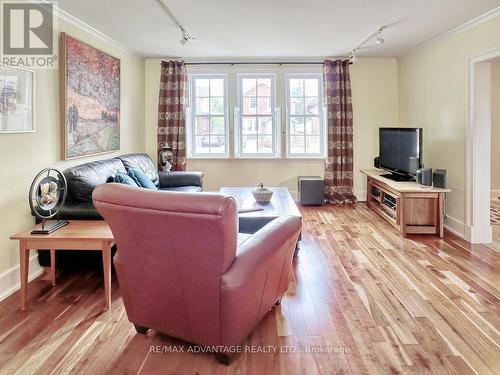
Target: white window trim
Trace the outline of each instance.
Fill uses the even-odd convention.
[[[186,110],[186,120],[188,121],[188,125],[186,128],[186,138],[188,141],[187,149],[188,153],[188,158],[196,159],[197,158],[204,159],[219,158],[229,158],[230,152],[230,129],[228,109],[228,77],[226,73],[202,74],[192,73],[194,74],[189,74],[189,106]],[[224,82],[224,137],[225,135],[224,153],[200,153],[194,152],[195,148],[195,117],[196,103],[195,80],[198,79],[220,79],[222,78]],[[212,117],[209,114],[208,117]]]
[[[256,73],[241,73],[237,74],[238,83],[237,84],[237,102],[239,107],[235,108],[234,112],[235,114],[234,118],[235,122],[234,127],[234,152],[235,158],[243,159],[250,158],[256,159],[267,158],[276,159],[281,157],[281,132],[279,110],[280,109],[275,107],[277,91],[276,85],[277,85],[276,73],[254,72]],[[273,153],[241,153],[242,143],[241,126],[243,102],[242,87],[242,80],[246,78],[270,78],[272,86],[271,99],[271,115],[273,123]]]
[[[327,143],[326,136],[326,111],[323,99],[323,75],[320,73],[285,73],[286,89],[285,127],[286,147],[286,159],[321,159],[325,158],[326,144]],[[290,153],[290,101],[290,80],[295,78],[299,79],[310,78],[319,78],[318,93],[318,109],[319,113],[318,115],[320,123],[320,153]]]

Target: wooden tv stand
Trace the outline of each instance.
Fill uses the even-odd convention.
[[[390,224],[394,227],[404,236],[408,234],[433,234],[443,238],[444,202],[445,193],[449,192],[452,190],[429,187],[412,182],[399,182],[380,176],[389,173],[385,171],[377,169],[361,170],[361,172],[367,176],[367,201],[368,207],[377,213]]]

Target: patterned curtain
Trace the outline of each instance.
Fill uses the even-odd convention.
[[[350,203],[356,202],[356,198],[353,193],[353,116],[349,70],[349,62],[346,60],[325,60],[324,67],[325,98],[327,110],[328,138],[328,153],[325,165],[325,197],[328,202],[333,204]]]
[[[157,143],[158,153],[165,146],[169,146],[172,150],[173,156],[172,171],[184,171],[186,168],[186,147],[185,149],[186,128],[185,113],[187,97],[187,77],[185,65],[184,61],[161,61],[161,74],[159,92],[158,127],[157,136]]]

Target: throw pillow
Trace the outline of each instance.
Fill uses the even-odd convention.
[[[136,182],[128,175],[124,173],[119,172],[115,175],[114,180],[114,182],[124,184],[133,186],[137,187],[138,186]]]
[[[139,187],[156,190],[157,188],[150,178],[146,175],[140,170],[136,168],[130,168],[128,171],[128,175],[132,178]]]

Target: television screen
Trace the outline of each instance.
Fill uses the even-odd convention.
[[[417,169],[422,167],[421,159],[422,157],[422,141],[423,129],[419,128],[380,128],[379,133],[380,149],[379,153],[380,161],[380,167],[396,173],[404,174],[415,175]]]

